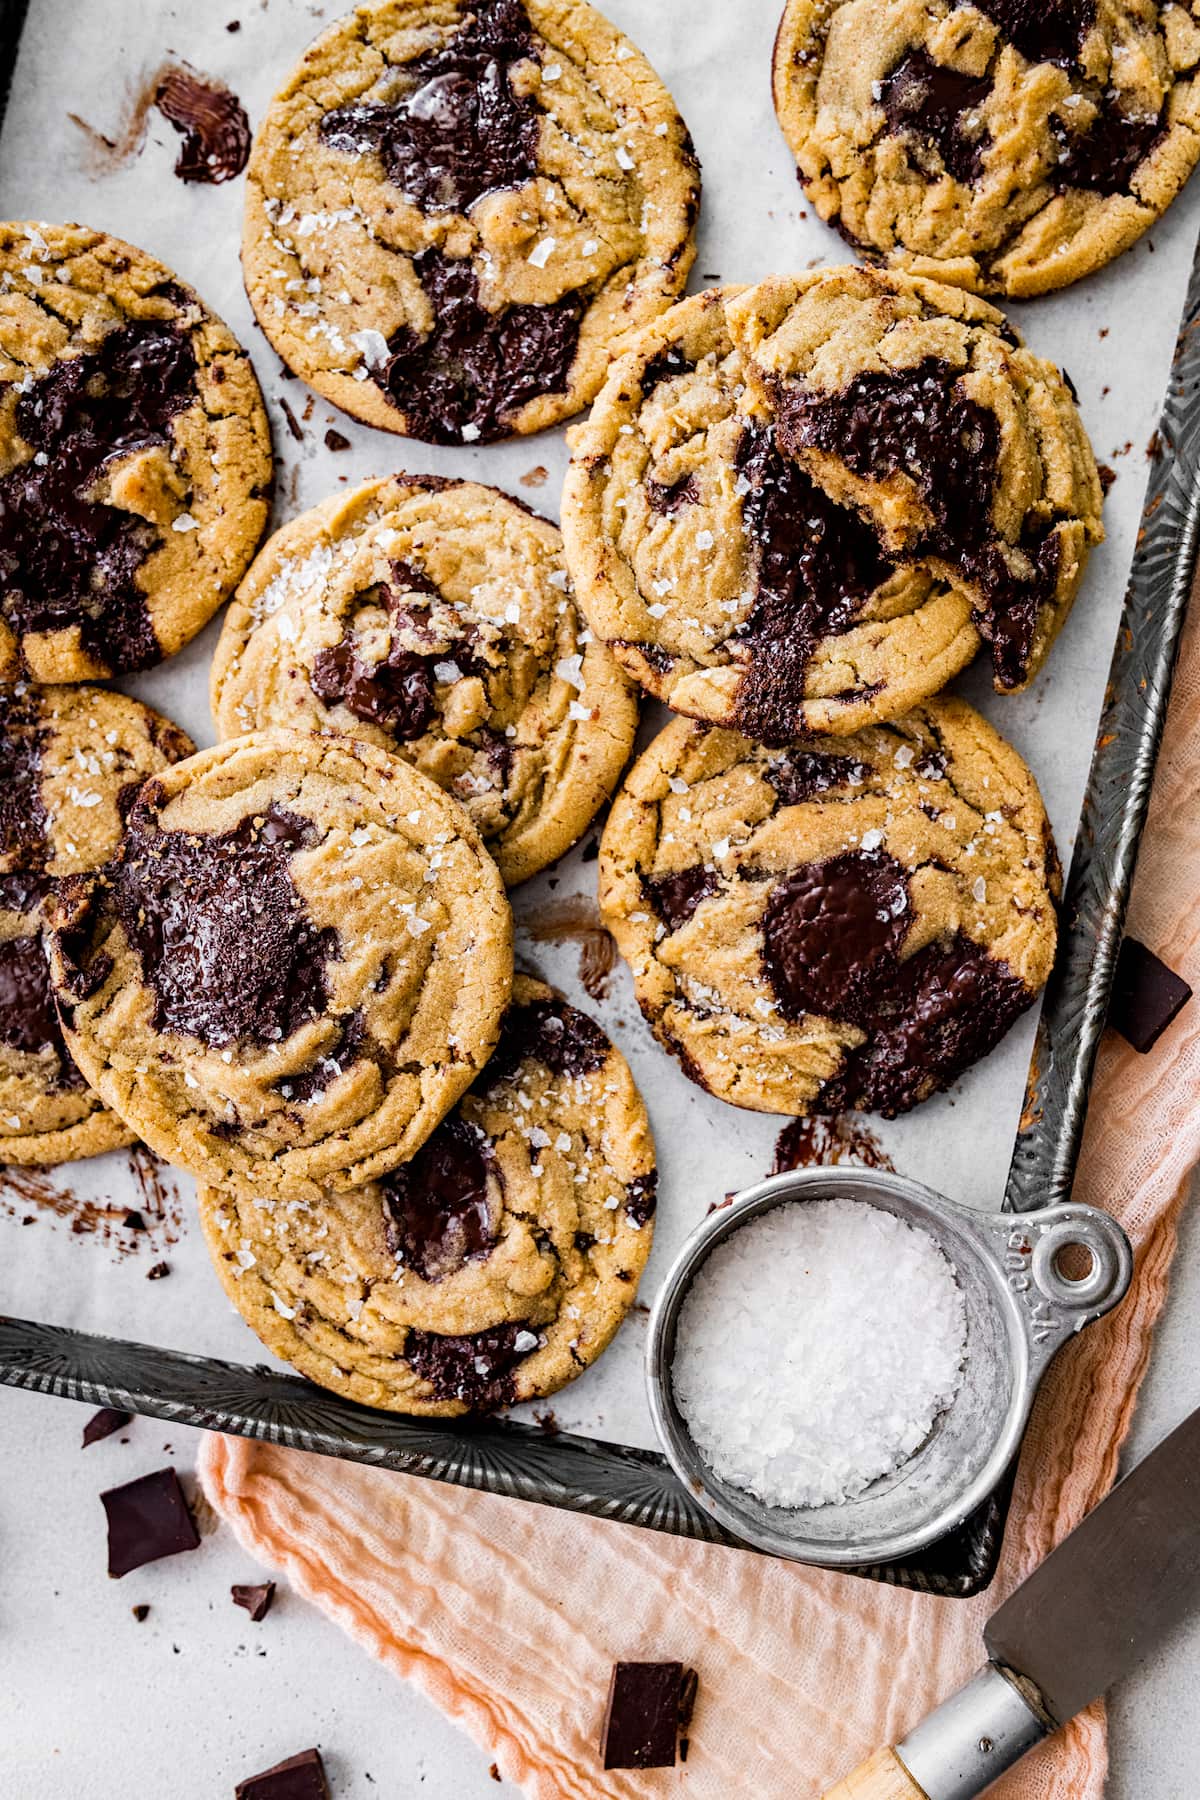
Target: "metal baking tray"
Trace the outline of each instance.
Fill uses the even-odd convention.
[[[1020,1213],[1064,1200],[1069,1193],[1165,714],[1181,624],[1195,582],[1200,514],[1200,410],[1191,399],[1200,389],[1200,256],[1195,258],[1149,474],[1149,483],[1065,896],[1060,956],[1043,1004],[1004,1196],[1004,1207]],[[443,1423],[412,1421],[357,1406],[285,1372],[0,1314],[0,1382],[396,1470],[690,1538],[733,1544],[654,1451],[571,1431],[548,1435],[537,1425],[510,1420]],[[1011,1488],[1011,1474],[961,1527],[909,1562],[855,1571],[882,1581],[950,1596],[968,1596],[987,1586],[996,1567]],[[0,0],[0,109],[7,100],[28,0]],[[407,445],[385,444],[382,459],[397,461]],[[540,440],[530,440],[526,453],[536,461]],[[152,13],[131,0],[130,16]]]

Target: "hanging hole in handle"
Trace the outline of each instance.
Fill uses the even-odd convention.
[[[1096,1266],[1094,1254],[1089,1246],[1076,1239],[1062,1244],[1055,1252],[1052,1261],[1052,1266],[1056,1274],[1068,1284],[1075,1284],[1087,1280]]]
[[[1109,1236],[1087,1217],[1065,1221],[1046,1230],[1034,1246],[1032,1273],[1042,1293],[1062,1307],[1075,1311],[1090,1310],[1106,1302],[1120,1281],[1122,1274],[1121,1261]]]

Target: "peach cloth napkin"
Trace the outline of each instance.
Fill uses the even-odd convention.
[[[1110,1487],[1163,1300],[1187,1176],[1200,1157],[1200,1002],[1191,1003],[1149,1056],[1138,1056],[1109,1034],[1103,1046],[1075,1197],[1110,1209],[1138,1249],[1136,1281],[1125,1305],[1063,1352],[1043,1386],[1023,1453],[1001,1570],[989,1593],[969,1602],[925,1596],[429,1482],[235,1439],[208,1438],[200,1463],[206,1494],[244,1544],[473,1734],[504,1775],[536,1800],[639,1800],[685,1789],[691,1800],[800,1800],[816,1795],[876,1746],[896,1739],[978,1666],[981,1626],[997,1602]],[[1130,915],[1130,929],[1200,988],[1200,613],[1186,637]],[[613,1659],[679,1659],[699,1670],[700,1685],[688,1763],[674,1773],[603,1773],[596,1748]],[[995,1792],[1009,1800],[1101,1800],[1107,1764],[1104,1712],[1098,1704],[1012,1772]]]

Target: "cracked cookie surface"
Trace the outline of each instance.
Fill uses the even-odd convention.
[[[497,870],[460,806],[408,765],[362,742],[273,730],[232,740],[177,764],[143,788],[130,810],[119,851],[100,876],[63,881],[48,902],[52,975],[70,1051],[102,1098],[159,1154],[207,1181],[298,1199],[356,1185],[411,1156],[475,1076],[494,1046],[511,983],[511,916]]]
[[[775,44],[773,76],[775,111],[817,213],[857,246],[903,268],[975,289],[1021,297],[1057,289],[1092,272],[1126,249],[1165,210],[1190,174],[1200,153],[1200,11],[1194,6],[1143,0],[1078,0],[1037,8],[1012,0],[788,0]]]
[[[135,247],[82,226],[27,223],[0,225],[0,682],[84,680],[143,669],[174,653],[203,627],[243,574],[266,522],[273,469],[269,429],[250,359],[226,328],[171,271]]]
[[[688,133],[663,85],[634,45],[583,0],[385,0],[356,10],[317,38],[272,105],[257,135],[248,175],[243,257],[248,292],[262,327],[284,360],[322,395],[369,424],[439,443],[486,441],[550,426],[588,404],[601,384],[612,346],[683,291],[693,256],[700,176]]]
[[[470,1090],[410,1161],[366,1187],[300,1204],[262,1203],[212,1187],[200,1191],[201,1219],[218,1274],[232,1302],[269,1348],[320,1383],[366,1404],[412,1413],[455,1415],[548,1395],[582,1372],[607,1346],[634,1298],[653,1235],[655,1160],[645,1109],[625,1062],[597,1025],[538,980],[518,974],[498,1049]]]
[[[603,917],[631,968],[638,1002],[661,1043],[679,1058],[689,1076],[719,1098],[754,1110],[798,1114],[856,1109],[898,1114],[946,1086],[995,1045],[1045,985],[1054,955],[1060,874],[1048,823],[1033,777],[1014,750],[968,705],[944,697],[851,737],[817,738],[774,751],[728,731],[677,719],[648,747],[618,792],[601,846],[600,898]]]
[[[119,844],[125,815],[142,780],[193,751],[187,736],[157,712],[123,695],[90,686],[34,687],[22,684],[0,700],[0,1163],[51,1164],[93,1155],[132,1141],[132,1133],[87,1084],[66,1049],[55,1008],[41,928],[43,903],[58,881],[105,865]]]
[[[849,733],[936,693],[987,642],[998,689],[1019,689],[1040,666],[1079,586],[1088,547],[1101,536],[1099,476],[1073,400],[1058,370],[1027,350],[989,304],[942,285],[853,268],[838,268],[690,297],[650,326],[613,369],[588,421],[575,429],[562,511],[569,565],[590,623],[636,679],[675,709],[777,743],[809,731]]]
[[[397,476],[335,497],[276,532],[261,551],[228,611],[213,665],[211,699],[220,732],[227,737],[271,726],[360,736],[410,761],[461,801],[510,885],[529,877],[569,849],[610,794],[632,748],[638,713],[636,693],[607,648],[587,633],[570,589],[558,529],[494,488],[424,476]]]

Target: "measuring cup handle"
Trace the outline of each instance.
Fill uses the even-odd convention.
[[[1035,1366],[1044,1365],[1066,1339],[1116,1306],[1129,1288],[1133,1267],[1132,1249],[1124,1232],[1114,1219],[1098,1208],[1070,1202],[1031,1213],[993,1215],[993,1235],[998,1241],[1008,1285],[1021,1304],[1021,1313]],[[1091,1260],[1086,1272],[1075,1277],[1063,1268],[1064,1253],[1073,1249]]]

